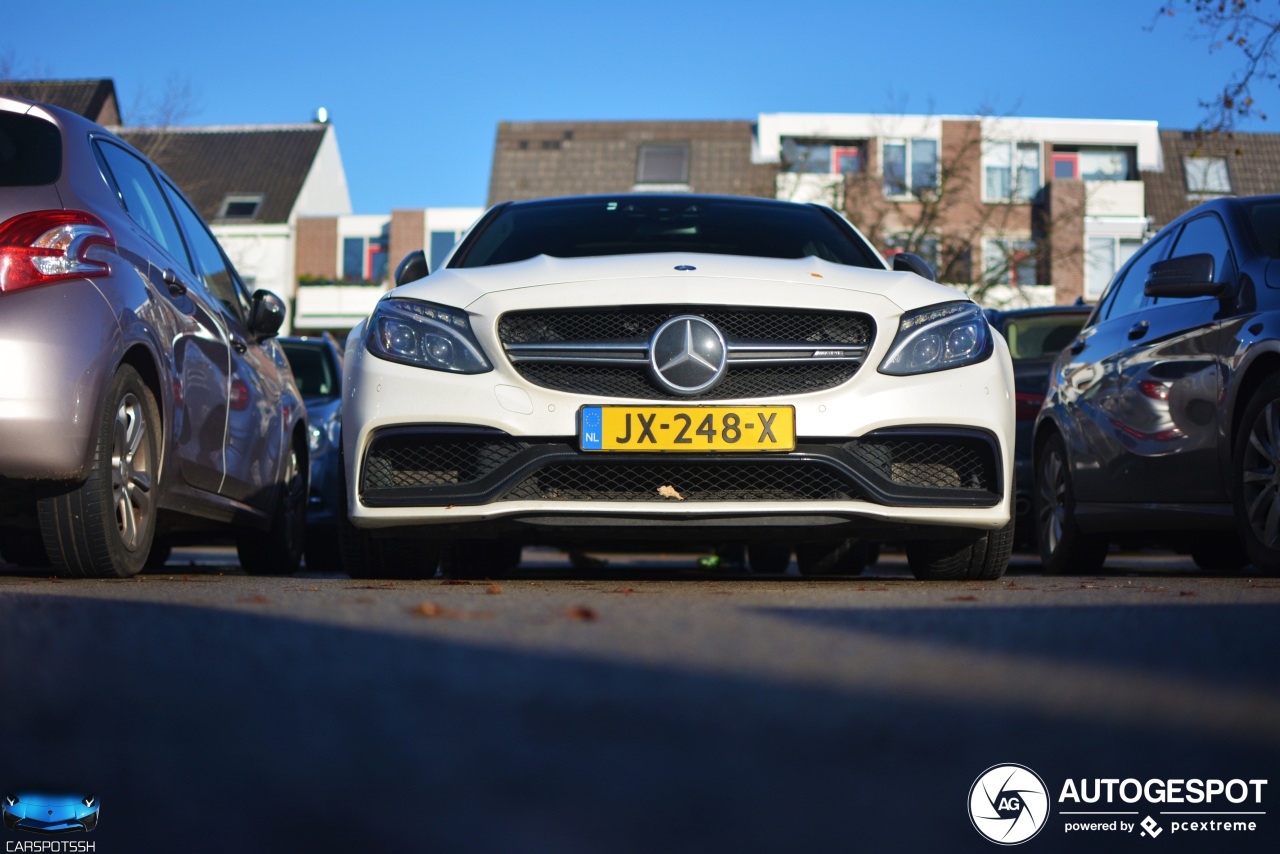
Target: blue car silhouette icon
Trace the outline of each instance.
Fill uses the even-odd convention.
[[[79,831],[87,832],[96,829],[100,805],[96,795],[20,792],[15,794],[6,794],[0,807],[5,827],[11,830],[22,830],[43,834],[56,834]]]

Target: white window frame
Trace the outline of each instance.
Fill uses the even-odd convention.
[[[1030,246],[1029,255],[1034,255],[1036,248],[1036,243],[1031,237],[987,237],[982,239],[982,279],[990,284],[997,284],[1012,287],[1019,287],[1039,285],[1038,269],[1034,275],[1035,281],[1013,283],[1011,274],[1015,273],[1017,265],[1006,266],[1005,275],[1005,281],[988,281],[988,258],[999,252],[1001,258],[1005,257],[1006,249],[1000,244],[1026,244]],[[1038,259],[1034,259],[1035,266],[1038,267]],[[991,251],[997,247],[996,251]]]
[[[937,189],[940,170],[941,150],[940,140],[929,137],[890,137],[880,139],[877,147],[879,156],[882,191],[886,199],[901,200],[913,200],[917,198],[913,190],[913,167],[912,142],[932,142],[934,146],[935,181],[932,188]],[[902,145],[904,149],[904,180],[906,191],[900,194],[891,194],[885,186],[885,153],[889,145]]]
[[[1096,301],[1101,297],[1116,274],[1144,245],[1141,238],[1118,235],[1098,234],[1085,234],[1084,290],[1083,295],[1086,300]],[[1110,241],[1111,270],[1100,283],[1090,272],[1092,268],[1091,262],[1095,251],[1090,245],[1095,241]],[[1123,250],[1126,245],[1130,248],[1126,255]]]
[[[1197,196],[1204,195],[1212,195],[1217,196],[1233,194],[1233,185],[1229,165],[1226,157],[1218,156],[1183,156],[1184,178],[1188,194]],[[1225,179],[1225,189],[1209,188],[1207,184],[1211,172],[1218,164]],[[1201,180],[1206,186],[1197,187],[1193,186],[1192,178],[1193,172],[1198,172]]]
[[[1045,171],[1043,142],[1031,140],[984,140],[982,147],[982,175],[981,179],[982,199],[985,203],[1030,204],[1044,187]],[[993,154],[996,149],[1002,149],[1007,156],[1008,167],[1010,171],[1010,195],[1006,197],[993,196],[988,191],[987,173],[994,159]],[[1018,195],[1019,177],[1023,169],[1018,156],[1020,150],[1024,150],[1034,147],[1036,158],[1037,179],[1028,196]]]

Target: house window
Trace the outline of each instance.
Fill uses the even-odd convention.
[[[1131,151],[1118,149],[1091,149],[1081,148],[1079,152],[1079,163],[1080,177],[1089,181],[1123,181],[1131,179],[1133,155]]]
[[[228,194],[222,201],[215,218],[221,220],[251,220],[257,217],[264,198],[263,194]]]
[[[1079,169],[1078,154],[1074,152],[1066,153],[1059,153],[1055,152],[1052,156],[1052,173],[1053,179],[1074,179],[1079,178]]]
[[[843,175],[863,172],[863,155],[861,147],[832,147],[832,164],[834,173]]]
[[[1134,254],[1142,244],[1141,239],[1107,236],[1097,237],[1088,237],[1084,295],[1085,299],[1096,300],[1102,295],[1113,276]]]
[[[885,259],[891,262],[894,256],[903,252],[914,252],[936,269],[938,265],[938,240],[933,237],[918,238],[913,241],[910,233],[896,233],[888,236],[885,240],[885,248],[884,255]]]
[[[863,171],[865,160],[865,143],[856,141],[807,140],[785,137],[781,140],[781,172],[816,174],[856,174]]]
[[[987,141],[983,146],[984,181],[984,198],[988,201],[1027,201],[1034,198],[1041,186],[1041,152],[1039,143],[1017,143],[998,141]]]
[[[689,177],[689,147],[687,143],[676,143],[672,144],[644,144],[639,147],[637,167],[637,184],[687,184]]]
[[[344,281],[360,282],[365,281],[380,282],[387,277],[388,265],[386,238],[380,237],[348,237],[343,239],[343,258],[342,277]]]
[[[892,197],[912,195],[918,196],[928,190],[936,188],[938,172],[938,144],[936,140],[926,139],[886,139],[883,146],[884,195]]]
[[[1225,157],[1183,157],[1184,172],[1188,191],[1193,193],[1232,194],[1232,187]]]
[[[1037,272],[1036,246],[1034,242],[1029,240],[985,239],[983,243],[984,277],[988,283],[1016,286],[1038,285]]]
[[[429,270],[434,271],[440,268],[448,254],[453,247],[457,240],[457,233],[453,231],[431,231],[430,237]]]

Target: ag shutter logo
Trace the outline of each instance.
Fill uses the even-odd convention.
[[[990,767],[976,779],[970,791],[968,806],[970,818],[976,830],[990,841],[1004,845],[1016,845],[1031,839],[1042,829],[1048,817],[1049,803],[1047,789],[1042,779],[1032,769],[1016,764],[1002,764]]]

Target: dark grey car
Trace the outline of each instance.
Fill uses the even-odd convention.
[[[1037,525],[1042,559],[1048,572],[1093,572],[1103,564],[1110,540],[1155,541],[1188,549],[1203,569],[1232,570],[1250,563],[1265,573],[1280,573],[1280,236],[1280,196],[1218,199],[1198,206],[1161,230],[1116,275],[1087,324],[1054,365],[1048,396],[1036,424]]]
[[[250,572],[292,572],[301,557],[307,473],[306,416],[283,353],[274,339],[285,310],[279,298],[262,290],[251,295],[197,213],[167,177],[137,151],[95,123],[55,107],[0,97],[0,432],[0,546],[9,559],[32,565],[46,559],[59,574],[124,578],[145,566],[154,540],[193,531],[229,533],[237,538],[242,564]]]

